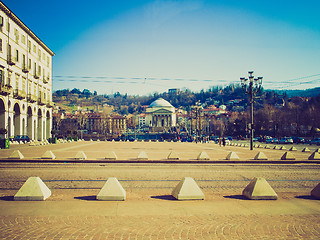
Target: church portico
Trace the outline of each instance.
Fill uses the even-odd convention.
[[[146,126],[150,128],[153,131],[158,132],[162,132],[170,129],[176,125],[176,119],[175,108],[167,101],[161,98],[159,98],[150,104],[148,108],[146,110]]]

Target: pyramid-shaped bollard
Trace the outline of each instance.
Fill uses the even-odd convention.
[[[22,153],[18,150],[14,150],[13,152],[9,157],[9,159],[23,159],[24,157]]]
[[[173,151],[171,151],[168,156],[167,159],[170,160],[179,160],[179,157],[177,153]]]
[[[262,152],[259,152],[254,158],[254,160],[268,160],[267,156]]]
[[[192,177],[184,177],[173,190],[172,192],[172,196],[178,200],[202,200],[204,199],[204,195],[202,191]]]
[[[302,152],[310,152],[310,149],[306,147],[306,148],[303,149]]]
[[[74,158],[77,159],[82,160],[86,160],[87,158],[84,152],[83,151],[79,151],[75,156]]]
[[[126,193],[125,191],[117,179],[118,178],[112,177],[110,177],[104,185],[96,197],[97,200],[108,201],[124,201],[126,198]]]
[[[295,159],[294,155],[290,152],[286,152],[282,155],[281,160],[295,160]]]
[[[51,191],[43,182],[39,177],[29,177],[27,180],[19,190],[14,197],[14,200],[19,201],[41,201],[45,200],[49,197],[51,196]]]
[[[148,160],[148,155],[145,153],[147,152],[141,151],[138,156],[137,159],[138,160],[142,160],[140,161],[144,160]]]
[[[320,152],[320,148],[319,148],[314,151],[316,152]]]
[[[114,153],[116,152],[111,151],[109,152],[105,155],[105,159],[110,160],[116,160],[117,158],[116,154]]]
[[[311,192],[311,196],[317,199],[320,199],[320,182]]]
[[[286,150],[286,147],[285,146],[281,146],[280,149],[281,150]]]
[[[197,160],[210,160],[210,158],[208,154],[204,151],[203,151],[200,153],[199,154],[197,157]]]
[[[239,159],[238,155],[234,152],[230,152],[226,157],[226,160],[239,160]]]
[[[42,156],[41,158],[44,159],[56,159],[56,156],[51,152],[53,151],[46,151]]]
[[[291,151],[297,151],[297,148],[293,146],[288,150]]]
[[[246,186],[247,187],[243,190],[242,195],[249,199],[254,200],[277,200],[277,198],[278,198],[276,193],[266,180],[263,178],[256,178],[256,177]]]
[[[308,160],[320,160],[320,153],[318,152],[314,152],[309,156]]]
[[[266,144],[265,149],[270,149],[270,147],[271,146],[267,145]]]
[[[282,148],[280,146],[274,146],[274,148],[272,149],[279,150]]]

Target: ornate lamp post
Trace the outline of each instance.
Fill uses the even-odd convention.
[[[195,112],[195,116],[196,120],[195,129],[197,137],[201,136],[202,134],[201,118],[202,114],[203,107],[201,106],[200,102],[197,102],[196,105],[192,106],[191,109],[191,110]]]
[[[248,74],[249,74],[249,78],[248,79],[243,77],[240,78],[241,82],[241,85],[244,92],[249,95],[249,101],[251,105],[250,118],[251,116],[251,123],[249,123],[250,139],[250,150],[253,150],[253,133],[254,129],[253,120],[253,111],[254,95],[261,89],[262,81],[262,77],[254,78],[253,73],[253,71],[249,71]]]

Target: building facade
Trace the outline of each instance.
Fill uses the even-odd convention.
[[[127,131],[127,118],[119,115],[107,115],[99,113],[91,113],[87,115],[86,124],[86,131],[87,129],[89,133],[95,132],[97,133],[106,135],[111,134],[121,134]]]
[[[55,54],[9,9],[0,1],[0,129],[2,129],[2,137],[10,137],[20,135],[28,135],[30,139],[39,140],[43,140],[51,137],[52,121],[52,109],[53,105],[52,98],[52,58]],[[5,128],[7,134],[3,133]]]

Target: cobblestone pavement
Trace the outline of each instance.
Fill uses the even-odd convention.
[[[320,181],[320,164],[312,164],[172,164],[66,163],[4,163],[0,162],[0,239],[320,239],[320,200],[311,199],[310,192]],[[182,144],[157,143],[140,143],[123,143],[113,143],[112,148],[117,147],[123,159],[146,149],[151,156],[163,156],[171,149],[178,151],[186,158],[190,155],[197,155],[197,151],[203,149],[214,158],[222,158],[229,150],[234,150],[244,158],[250,158],[253,152],[240,148],[221,148],[217,146],[193,144],[186,150],[181,146],[187,146]],[[27,155],[39,155],[50,148],[58,154],[72,155],[83,146],[93,159],[101,157],[110,147],[104,143],[88,143],[74,144],[69,145],[32,147],[22,146],[18,148]],[[39,176],[52,191],[52,196],[44,202],[12,201],[14,195],[29,176]],[[253,177],[265,177],[278,194],[279,199],[275,201],[252,201],[244,199],[241,195],[243,189]],[[205,194],[205,201],[175,201],[170,195],[172,190],[181,178],[186,176],[193,177]],[[119,202],[95,201],[95,196],[109,177],[117,177],[127,193],[127,201]],[[8,151],[0,150],[0,158],[11,153]],[[268,155],[281,153],[269,150]],[[108,146],[107,150],[99,150],[102,146]],[[297,156],[303,157],[305,153],[298,153]]]
[[[91,216],[87,217],[67,216],[60,217],[54,216],[37,216],[33,217],[19,216],[10,216],[0,219],[1,230],[0,239],[196,239],[304,239],[319,239],[320,233],[320,228],[319,215],[302,215],[270,216],[266,215],[262,216],[257,215],[243,216],[222,216],[208,215],[206,216],[187,216],[183,217],[169,216],[160,216],[154,217],[150,216],[118,217]]]
[[[249,160],[253,160],[255,156],[258,152],[264,152],[270,161],[279,161],[284,153],[290,149],[291,145],[286,145],[286,150],[279,150],[260,148],[255,148],[251,152],[248,147],[237,147],[231,146],[221,147],[217,144],[211,143],[202,144],[190,143],[168,142],[98,142],[83,141],[79,142],[58,144],[52,144],[41,146],[29,146],[29,144],[19,145],[14,145],[10,146],[10,149],[4,149],[0,150],[0,161],[9,157],[14,150],[19,150],[24,156],[26,160],[41,160],[41,156],[48,150],[52,151],[57,160],[73,160],[78,151],[84,151],[89,160],[104,160],[108,153],[111,151],[115,152],[119,161],[135,161],[141,151],[145,151],[150,161],[165,161],[171,151],[175,151],[181,160],[187,161],[192,160],[196,160],[200,152],[205,151],[209,156],[211,161],[224,161],[229,152],[232,151],[236,152],[240,159],[239,161]],[[296,159],[297,160],[307,160],[311,153],[317,149],[317,146],[300,145],[296,147],[300,150],[292,152]],[[303,152],[301,151],[303,147],[309,147],[311,152]]]

